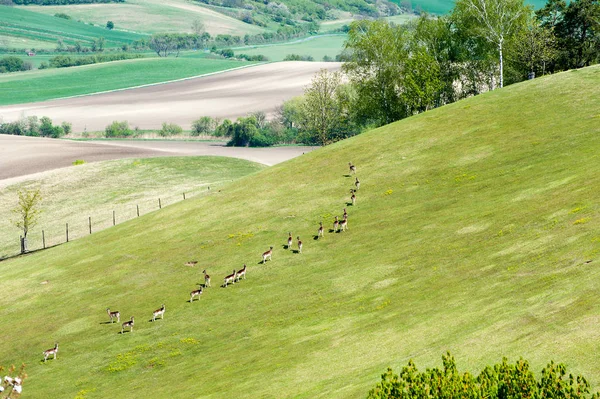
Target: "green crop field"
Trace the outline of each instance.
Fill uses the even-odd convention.
[[[290,54],[294,54],[306,56],[310,55],[317,61],[321,61],[324,56],[328,56],[333,58],[341,52],[347,35],[341,34],[336,35],[332,35],[316,36],[294,42],[271,45],[242,47],[233,49],[236,55],[242,54],[255,55],[261,54],[266,56],[271,61],[280,61]]]
[[[255,25],[251,25],[185,0],[128,0],[124,3],[86,4],[53,6],[21,6],[20,8],[50,15],[60,12],[65,13],[74,19],[101,26],[105,26],[106,22],[110,20],[114,22],[116,28],[142,32],[190,32],[193,21],[198,19],[203,22],[208,32],[214,35],[219,34],[228,34],[241,35],[258,33],[265,30]]]
[[[71,20],[67,20],[15,7],[0,6],[0,35],[47,42],[56,44],[57,40],[61,39],[67,44],[72,45],[77,41],[87,45],[100,37],[104,37],[106,48],[119,46],[130,43],[145,36],[135,33],[116,30],[108,30],[102,27],[94,26]]]
[[[442,14],[448,13],[454,6],[455,1],[451,0],[407,0],[412,6],[415,10],[418,6],[423,10],[429,13]],[[543,7],[546,3],[546,0],[526,0],[526,3],[533,5],[535,9]],[[392,0],[398,4],[404,3],[400,0]]]
[[[218,157],[165,157],[144,159],[129,159],[91,163],[45,172],[41,177],[4,187],[0,192],[0,242],[0,259],[19,252],[19,231],[9,221],[15,218],[11,211],[17,204],[17,190],[40,188],[43,198],[43,210],[36,228],[29,235],[30,248],[42,248],[41,229],[45,230],[46,245],[51,246],[65,241],[65,222],[70,224],[70,238],[75,239],[89,234],[88,217],[92,217],[93,232],[112,226],[112,212],[115,211],[116,221],[120,223],[137,216],[136,204],[140,207],[141,214],[158,209],[158,197],[164,206],[181,201],[185,192],[187,199],[208,193],[207,186],[217,191],[224,183],[263,169],[263,165],[234,158]]]
[[[600,202],[600,122],[599,101],[600,66],[535,79],[474,97],[339,142],[223,186],[220,192],[188,200],[65,245],[0,263],[2,336],[0,358],[4,364],[25,364],[28,377],[23,388],[28,398],[230,397],[241,398],[363,398],[389,365],[397,370],[412,357],[420,368],[438,366],[441,354],[449,349],[463,369],[475,371],[506,356],[512,361],[523,356],[537,373],[551,360],[567,363],[570,372],[585,374],[595,388],[600,387],[600,364],[597,359],[600,300]],[[347,207],[350,230],[314,240],[320,220],[330,229],[333,217]],[[135,331],[120,334],[120,325],[108,324],[107,307],[121,312],[122,321],[135,316]],[[348,161],[356,165],[361,183],[356,206],[347,205],[354,178],[348,174]],[[213,280],[199,301],[188,303],[190,291],[197,288],[206,267]],[[219,289],[224,276],[247,264],[247,280]],[[305,241],[302,255],[283,248],[289,232]],[[42,351],[57,343],[61,346],[57,359],[43,363]],[[153,310],[166,305],[165,319],[150,323]],[[261,253],[274,246],[272,260],[260,265]]]
[[[0,75],[0,105],[5,105],[47,100],[64,97],[132,87],[195,76],[253,64],[250,62],[221,59],[193,58],[148,58],[113,62],[66,68],[40,70],[2,75]]]

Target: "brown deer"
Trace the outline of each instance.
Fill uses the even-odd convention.
[[[302,253],[302,249],[303,245],[302,241],[301,241],[299,236],[297,236],[298,249],[298,253]]]
[[[356,201],[356,196],[355,194],[356,190],[351,189],[350,192],[352,194],[350,200],[351,198],[351,202],[353,206],[355,205]]]
[[[287,249],[291,249],[293,242],[292,234],[290,231],[289,234],[287,242]]]
[[[110,318],[110,322],[113,323],[113,318],[116,318],[118,323],[119,321],[120,323],[120,312],[118,311],[112,311],[112,313],[108,307],[106,310]]]
[[[339,224],[338,216],[335,216],[335,218],[333,226],[333,231],[336,232],[337,232]]]
[[[43,352],[44,358],[44,362],[46,362],[48,357],[52,355],[53,355],[53,359],[56,360],[56,358],[58,350],[58,344],[56,341],[54,348],[48,349]]]
[[[236,273],[235,268],[232,273],[224,278],[224,282],[223,286],[226,287],[229,283],[234,284],[235,282]]]
[[[154,322],[159,315],[162,319],[164,319],[165,310],[165,306],[166,305],[162,304],[161,308],[157,309],[158,310],[153,311],[153,316],[152,321]]]
[[[263,265],[265,263],[267,258],[269,258],[269,260],[272,260],[273,247],[271,245],[270,249],[262,254],[262,261]]]
[[[131,333],[133,330],[134,322],[134,318],[132,315],[130,321],[125,321],[127,322],[122,323],[122,329],[121,334],[123,334],[125,328],[129,328]]]
[[[348,227],[348,221],[347,216],[346,214],[341,222],[340,222],[339,226],[339,230],[342,231],[346,231]]]
[[[356,166],[354,165],[350,162],[348,163],[349,167],[350,173],[352,173],[356,174]]]
[[[238,271],[237,272],[235,278],[236,281],[239,281],[241,278],[246,279],[246,272],[247,268],[245,263],[243,267],[243,268]]]
[[[204,287],[210,287],[210,277],[206,272],[206,270],[203,270],[204,278],[205,284],[204,282]]]
[[[201,286],[198,290],[191,291],[190,296],[190,303],[192,303],[195,297],[198,297],[198,301],[200,298],[200,296],[203,292],[203,290]],[[205,285],[206,287],[206,284]]]
[[[347,218],[348,216],[346,208],[344,208],[343,211],[343,218]]]
[[[358,190],[360,186],[360,182],[358,178],[356,178],[355,182],[356,190]]]
[[[320,226],[318,230],[317,238],[322,237],[324,237],[324,229],[323,224],[324,223],[320,222]]]

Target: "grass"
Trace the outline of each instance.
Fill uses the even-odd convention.
[[[412,5],[413,9],[415,9],[419,6],[423,10],[429,13],[440,14],[445,14],[452,10],[455,2],[452,0],[411,0],[410,2]],[[543,0],[526,0],[526,4],[531,4],[537,9],[542,8],[547,2]],[[393,0],[396,4],[401,4],[401,0]]]
[[[93,26],[72,20],[67,20],[15,7],[0,6],[0,35],[46,42],[55,44],[61,38],[65,44],[72,45],[77,41],[88,47],[92,41],[101,37],[105,37],[105,48],[116,47],[133,42],[147,36],[135,33],[117,30],[108,30],[103,27]]]
[[[29,49],[52,49],[56,47],[56,42],[37,40],[0,34],[0,48],[6,48]],[[13,52],[8,54],[1,54],[1,56],[11,55],[15,55]]]
[[[300,40],[281,44],[258,46],[248,46],[234,49],[236,55],[241,54],[256,55],[261,54],[266,56],[270,61],[282,61],[288,54],[308,55],[312,56],[317,61],[321,61],[324,56],[328,56],[334,59],[336,55],[341,54],[346,37],[346,34],[337,34],[335,35],[329,35],[315,36]]]
[[[224,183],[263,169],[262,165],[238,159],[221,157],[163,157],[165,158],[133,159],[88,163],[83,160],[75,160],[72,167],[50,171],[37,178],[2,188],[0,197],[0,258],[19,253],[18,238],[20,232],[9,223],[13,216],[10,211],[16,206],[17,190],[22,189],[40,188],[43,196],[43,209],[38,226],[30,234],[29,240],[31,249],[42,248],[41,229],[45,230],[46,244],[50,246],[65,242],[65,222],[70,224],[70,238],[79,238],[88,234],[88,217],[92,217],[94,232],[112,226],[112,213],[114,209],[118,223],[136,217],[136,204],[142,214],[158,209],[158,197],[164,206],[181,201],[185,191],[187,199],[208,193],[207,187],[217,191]]]
[[[128,0],[124,3],[66,5],[56,6],[23,6],[19,8],[53,16],[56,12],[64,12],[74,19],[104,27],[109,20],[113,21],[116,28],[145,33],[166,32],[190,32],[193,21],[197,19],[201,20],[211,35],[222,34],[231,34],[235,35],[256,34],[265,30],[255,25],[250,25],[236,19],[208,9],[196,3],[183,0]]]
[[[512,361],[523,355],[537,373],[551,359],[567,363],[571,372],[584,374],[596,388],[600,387],[600,366],[596,357],[599,302],[600,211],[597,194],[600,189],[600,114],[597,108],[600,66],[528,81],[446,106],[320,149],[224,186],[220,192],[187,201],[57,248],[0,263],[0,314],[5,321],[0,356],[5,364],[26,362],[29,377],[24,388],[29,398],[72,397],[85,389],[89,398],[155,397],[322,398],[364,398],[388,365],[397,369],[412,357],[420,368],[438,365],[441,354],[450,349],[461,367],[475,372],[507,355]],[[329,222],[348,207],[349,231],[314,241],[319,221]],[[123,318],[136,317],[135,332],[119,335],[120,326],[107,324],[106,307],[120,310]],[[348,161],[357,165],[361,186],[355,208],[346,205],[354,177],[346,177]],[[225,275],[247,263],[248,279],[225,289],[217,288]],[[214,283],[193,305],[187,301],[206,267]],[[301,256],[282,249],[289,231],[306,242]],[[58,360],[40,364],[41,352],[57,341],[61,344]],[[162,303],[167,304],[165,319],[152,323],[147,320]],[[273,260],[261,266],[259,254],[274,245]],[[199,262],[194,268],[184,265],[193,259]]]
[[[139,59],[105,63],[76,67],[41,70],[9,74],[0,76],[0,105],[5,105],[41,101],[70,96],[87,94],[110,90],[121,89],[140,85],[156,83],[200,75],[253,64],[250,62],[221,59],[210,59],[202,58],[161,58]]]

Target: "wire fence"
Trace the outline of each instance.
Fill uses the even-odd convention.
[[[162,196],[155,198],[147,198],[139,200],[130,200],[125,203],[117,204],[67,218],[69,220],[55,221],[37,226],[28,232],[27,239],[27,252],[32,252],[48,248],[84,237],[93,233],[98,232],[138,217],[161,209],[166,206],[194,197],[210,193],[210,187],[198,187],[177,195]],[[14,238],[4,242],[0,242],[0,260],[6,259],[21,254],[21,239],[17,232]]]

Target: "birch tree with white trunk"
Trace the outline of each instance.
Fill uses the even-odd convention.
[[[525,5],[523,0],[457,0],[454,12],[456,19],[460,24],[459,28],[465,28],[471,30],[476,34],[482,37],[489,42],[496,46],[499,60],[499,86],[503,88],[504,82],[504,51],[506,42],[512,38],[521,28],[526,22],[528,14],[531,14],[531,9]]]

